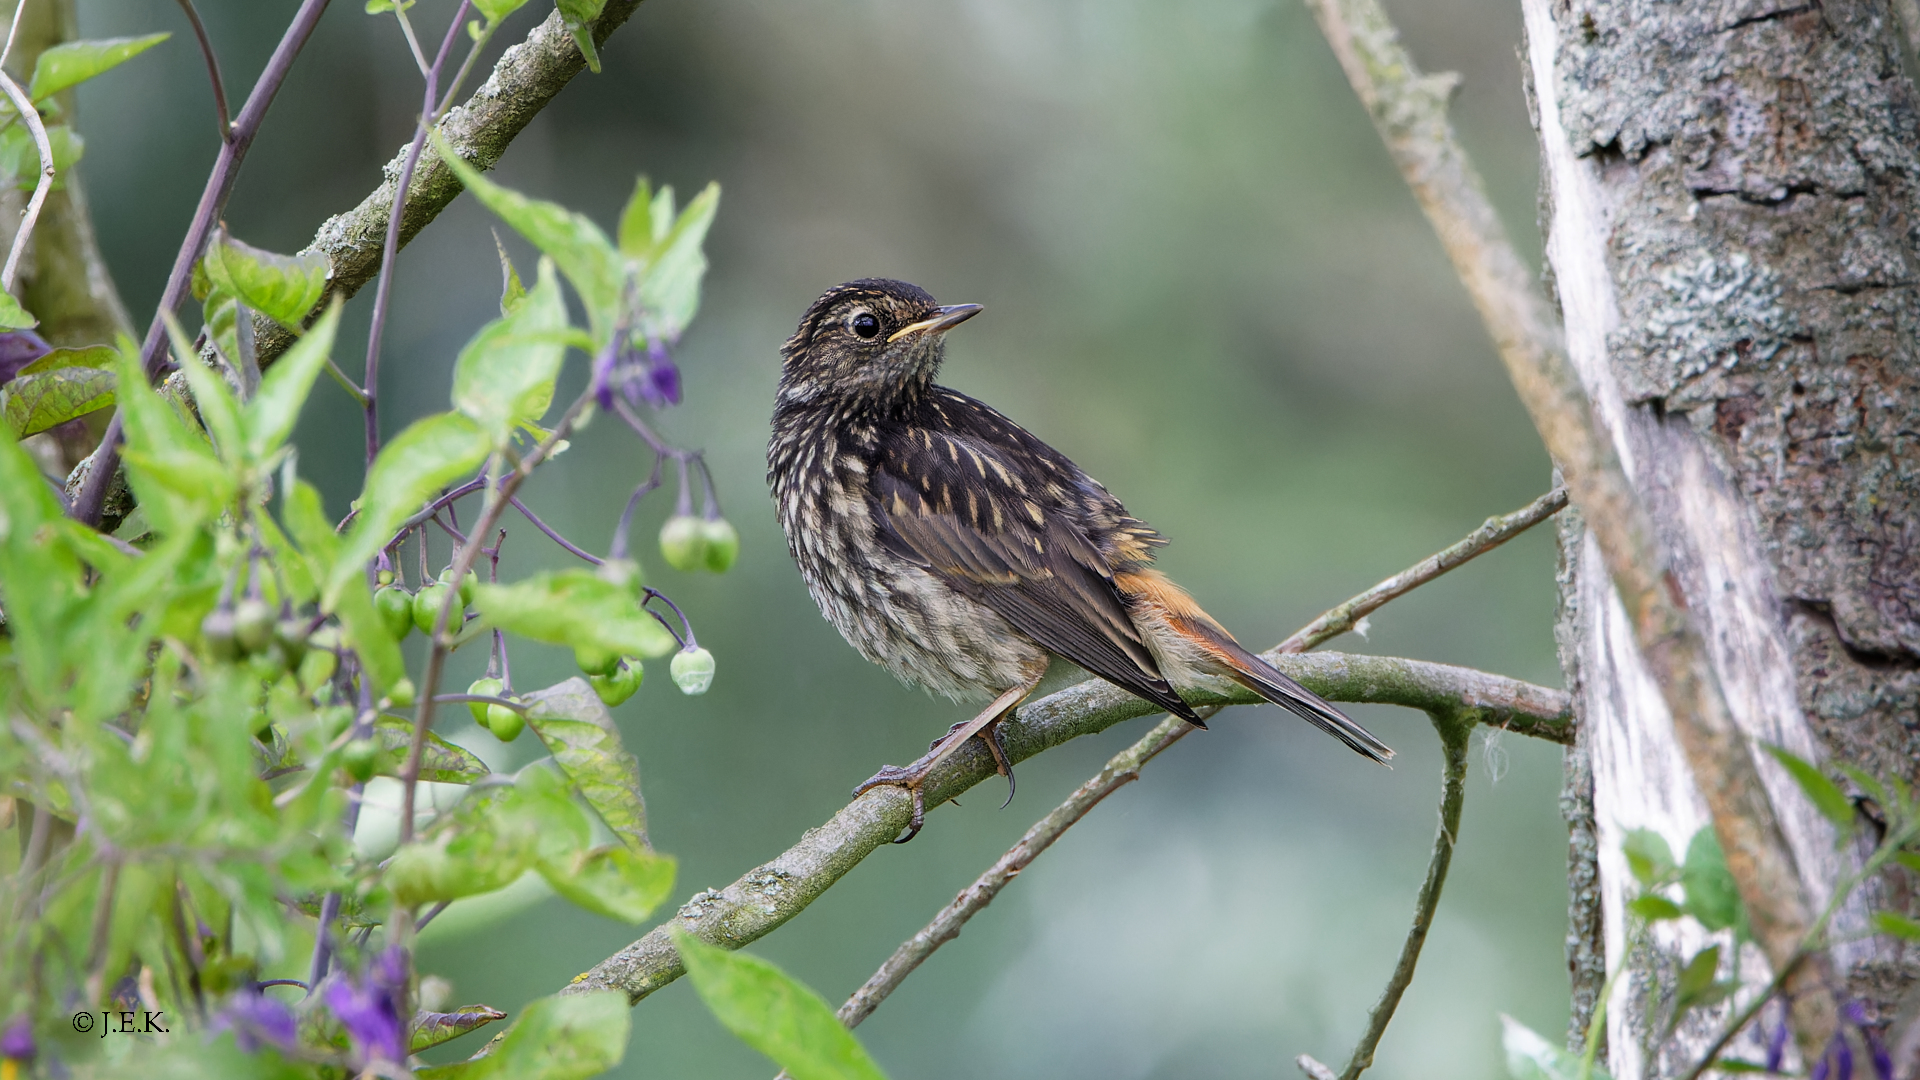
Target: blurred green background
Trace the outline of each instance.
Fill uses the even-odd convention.
[[[687,402],[658,420],[676,442],[706,449],[744,555],[726,577],[677,575],[651,558],[651,579],[687,608],[720,666],[710,695],[682,698],[659,665],[619,719],[642,764],[656,844],[680,858],[679,896],[725,884],[827,818],[877,765],[908,760],[966,711],[906,689],[857,657],[818,616],[787,556],[765,492],[763,449],[780,344],[812,297],[841,279],[886,274],[989,310],[951,338],[946,382],[989,401],[1067,452],[1173,540],[1162,564],[1249,645],[1269,646],[1319,611],[1543,491],[1549,466],[1461,290],[1299,0],[888,0],[651,0],[504,157],[498,179],[611,223],[639,172],[691,194],[711,178],[724,186],[703,310],[681,347]],[[1396,770],[1375,767],[1274,709],[1237,710],[1179,746],[1070,833],[859,1030],[895,1078],[1237,1078],[1292,1075],[1296,1053],[1342,1063],[1399,949],[1435,828],[1439,752],[1422,715],[1362,707],[1357,715],[1402,752]],[[1553,1035],[1565,1024],[1563,832],[1558,748],[1510,737],[1477,750],[1460,850],[1419,975],[1377,1059],[1379,1077],[1497,1076],[1499,1011]],[[81,0],[86,36],[176,31],[170,43],[81,90],[82,174],[120,287],[135,312],[150,312],[216,148],[205,73],[177,8],[157,0]],[[337,0],[274,108],[226,216],[236,236],[279,251],[303,247],[322,218],[356,205],[408,133],[420,86],[394,23]],[[755,947],[836,1001],[1025,829],[1150,722],[1144,719],[1027,763],[1011,809],[995,783],[936,815],[914,844],[880,851],[800,917]],[[1543,530],[1385,610],[1343,647],[1463,663],[1553,684],[1551,539]],[[1405,0],[1391,5],[1422,65],[1464,73],[1456,118],[1522,248],[1535,253],[1535,153],[1520,86],[1518,9],[1509,0]],[[386,431],[444,404],[452,356],[498,302],[492,220],[463,198],[401,256],[382,384]],[[440,934],[423,961],[455,983],[454,999],[511,1008],[559,986],[639,933],[550,900],[476,932]],[[604,419],[529,487],[529,502],[580,543],[604,550],[625,495],[647,464],[638,442]],[[710,1021],[684,982],[641,1004],[622,1077],[765,1078],[772,1068]],[[358,487],[359,414],[324,381],[299,434],[300,465],[341,513]],[[291,0],[199,0],[237,103],[297,5]],[[513,654],[519,684],[540,686],[573,673],[566,655],[528,645]],[[564,564],[565,554],[520,525],[506,546],[510,573]],[[371,290],[353,305],[341,365],[357,372]],[[413,18],[436,41],[454,3],[422,0]],[[494,53],[551,9],[536,1],[500,37]],[[645,505],[640,534],[650,536],[671,505],[670,491]],[[469,739],[504,768],[531,750]],[[484,658],[459,656],[453,676],[464,684]]]

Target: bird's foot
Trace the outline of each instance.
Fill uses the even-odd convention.
[[[909,767],[886,766],[853,790],[855,798],[878,786],[897,786],[906,788],[912,795],[912,811],[909,827],[891,842],[901,845],[913,839],[923,827],[925,812],[924,782],[933,765],[937,763],[931,754]]]

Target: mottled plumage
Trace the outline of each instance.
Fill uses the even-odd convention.
[[[814,302],[787,343],[769,450],[769,481],[791,552],[824,616],[865,656],[903,679],[959,700],[1001,699],[912,769],[882,773],[875,781],[917,786],[927,771],[964,738],[981,731],[1000,757],[991,726],[1026,694],[1056,654],[1196,724],[1200,719],[1175,688],[1224,688],[1236,681],[1316,724],[1369,757],[1384,761],[1392,752],[1343,714],[1248,652],[1151,563],[1164,539],[1067,458],[990,407],[932,381],[943,354],[943,332],[981,310],[975,305],[941,308],[925,291],[903,282],[869,279],[838,286]]]

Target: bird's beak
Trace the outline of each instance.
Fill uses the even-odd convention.
[[[960,324],[983,310],[983,305],[968,303],[940,307],[934,316],[904,327],[888,337],[889,344],[909,335],[920,333],[940,333]]]

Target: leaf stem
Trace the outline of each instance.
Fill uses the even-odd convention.
[[[190,22],[209,74],[220,138],[224,144],[231,136],[231,124],[224,84],[216,54],[201,18],[192,0],[178,0],[179,5]]]

